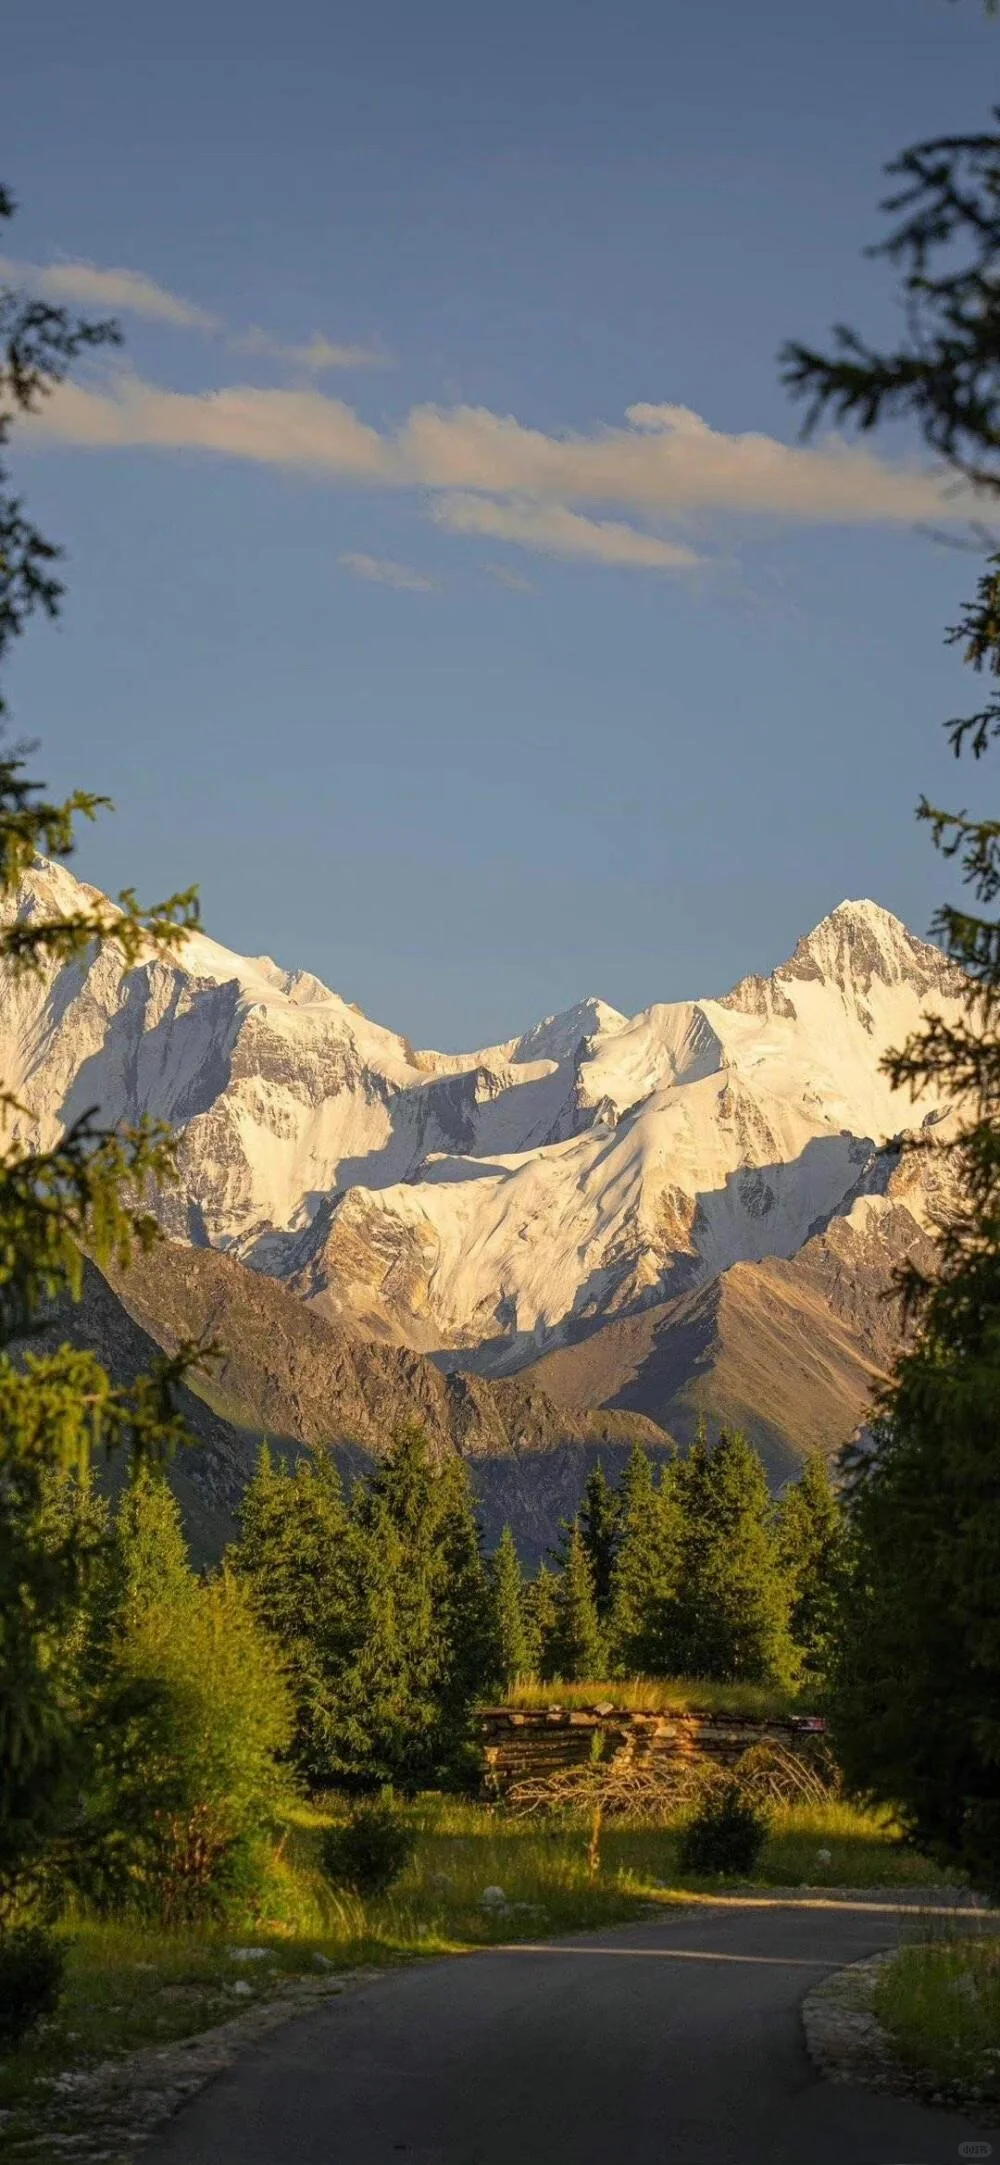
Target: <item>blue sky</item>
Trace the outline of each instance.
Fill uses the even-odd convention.
[[[925,929],[943,876],[911,813],[918,790],[967,800],[938,728],[969,694],[941,640],[976,567],[923,533],[938,487],[904,437],[846,455],[825,444],[804,452],[775,364],[785,336],[820,339],[835,318],[892,334],[889,274],[861,254],[877,232],[882,160],[919,135],[984,124],[997,90],[1000,30],[972,0],[755,0],[508,0],[503,8],[447,0],[242,1],[12,0],[5,21],[5,174],[22,207],[0,243],[40,287],[118,305],[127,348],[51,411],[16,467],[37,518],[67,545],[70,593],[61,626],[25,640],[12,674],[16,726],[40,739],[48,781],[110,790],[119,809],[81,845],[75,868],[106,888],[135,883],[147,898],[197,879],[207,927],[232,946],[309,967],[369,1012],[428,1045],[494,1041],[593,991],[623,1008],[723,988],[748,969],[769,967],[843,895],[869,894]]]

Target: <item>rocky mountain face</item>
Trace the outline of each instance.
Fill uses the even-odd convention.
[[[775,1484],[793,1476],[809,1453],[831,1454],[864,1424],[902,1340],[902,1327],[894,1273],[907,1258],[928,1266],[934,1246],[926,1221],[936,1178],[895,1149],[880,1153],[876,1163],[885,1187],[858,1197],[846,1211],[838,1212],[792,1256],[737,1263],[687,1293],[612,1321],[574,1345],[555,1350],[525,1371],[567,1408],[580,1404],[655,1414],[685,1447],[701,1419],[740,1427],[756,1442]]]
[[[179,1400],[196,1448],[177,1457],[171,1471],[198,1558],[216,1555],[235,1530],[237,1508],[263,1441],[293,1460],[305,1449],[330,1448],[348,1479],[383,1455],[397,1426],[418,1419],[438,1459],[456,1453],[467,1460],[489,1544],[509,1522],[525,1560],[539,1560],[564,1515],[573,1515],[585,1476],[599,1456],[609,1471],[620,1466],[636,1440],[657,1457],[672,1452],[672,1440],[642,1413],[567,1408],[557,1403],[534,1378],[499,1380],[443,1372],[421,1355],[362,1339],[301,1304],[286,1288],[221,1253],[164,1241],[146,1255],[136,1255],[127,1271],[101,1272],[87,1262],[82,1301],[60,1303],[32,1350],[47,1350],[67,1340],[95,1351],[115,1377],[127,1382],[146,1369],[158,1350],[173,1354],[184,1341],[213,1341],[220,1353],[197,1368]]]
[[[897,1158],[899,1132],[940,1115],[932,1096],[915,1107],[891,1091],[880,1061],[931,1010],[957,1014],[963,986],[941,956],[873,902],[845,902],[769,977],[748,977],[722,997],[654,1005],[629,1019],[594,998],[504,1044],[457,1056],[417,1050],[304,973],[237,956],[196,933],[172,962],[154,957],[127,970],[110,949],[74,967],[0,987],[0,1076],[31,1111],[22,1128],[44,1144],[86,1106],[115,1121],[149,1114],[182,1129],[180,1184],[158,1204],[166,1233],[202,1256],[199,1300],[222,1299],[218,1264],[245,1264],[260,1282],[236,1303],[244,1320],[277,1280],[303,1330],[327,1326],[320,1394],[381,1426],[377,1390],[404,1388],[430,1424],[487,1462],[523,1417],[477,1391],[530,1370],[518,1389],[543,1389],[575,1416],[596,1406],[688,1431],[699,1409],[741,1412],[779,1468],[818,1443],[833,1449],[863,1416],[868,1391],[891,1357],[897,1326],[879,1294],[895,1262],[927,1240],[931,1158]],[[87,894],[65,869],[39,861],[12,906],[20,913],[86,907]],[[249,1356],[249,1320],[230,1409],[255,1425],[280,1419]],[[141,1323],[168,1333],[184,1265],[168,1263],[150,1293],[127,1293]],[[295,1369],[303,1430],[319,1418]],[[374,1354],[398,1356],[390,1389]]]

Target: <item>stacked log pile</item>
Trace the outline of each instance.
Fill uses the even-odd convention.
[[[687,1711],[632,1712],[604,1702],[591,1707],[494,1707],[481,1710],[480,1725],[485,1787],[494,1795],[502,1795],[522,1781],[538,1781],[590,1760],[598,1748],[602,1761],[636,1763],[658,1754],[685,1761],[708,1760],[724,1768],[733,1767],[752,1746],[771,1740],[791,1753],[801,1753],[805,1735],[821,1725],[798,1718],[754,1718],[742,1715]]]

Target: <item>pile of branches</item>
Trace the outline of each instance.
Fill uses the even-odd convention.
[[[663,1820],[700,1801],[711,1788],[734,1776],[752,1799],[764,1804],[823,1803],[838,1791],[838,1770],[825,1748],[806,1759],[769,1738],[748,1748],[731,1769],[704,1758],[660,1752],[633,1756],[622,1751],[608,1761],[596,1757],[543,1776],[526,1777],[512,1785],[506,1796],[506,1807],[517,1816],[570,1815],[599,1812],[602,1817]]]
[[[506,1797],[507,1808],[517,1816],[570,1814],[598,1809],[607,1817],[664,1818],[700,1796],[705,1786],[706,1763],[662,1754],[650,1754],[639,1759],[621,1757],[605,1762],[594,1759],[560,1769],[546,1776],[526,1777],[512,1786]]]
[[[804,1804],[823,1805],[840,1792],[840,1772],[826,1744],[812,1748],[808,1758],[791,1751],[778,1740],[769,1738],[749,1747],[736,1763],[733,1772],[745,1791],[757,1802],[774,1805]]]

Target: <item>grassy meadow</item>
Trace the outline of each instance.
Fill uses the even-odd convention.
[[[680,1819],[666,1824],[612,1820],[603,1827],[597,1872],[588,1863],[589,1822],[584,1818],[518,1818],[496,1806],[427,1794],[408,1807],[420,1833],[415,1858],[388,1898],[367,1902],[329,1887],[319,1867],[322,1830],[348,1810],[342,1799],[290,1805],[272,1861],[265,1913],[254,1922],[189,1932],[69,1916],[58,1929],[68,1942],[67,1989],[58,2015],[0,2068],[0,2155],[32,2159],[37,2153],[23,2147],[55,2075],[152,2044],[162,2045],[217,2024],[276,1994],[292,1977],[380,1966],[648,1917],[652,1908],[723,1893],[720,1883],[685,1879],[676,1866]],[[900,1841],[890,1821],[833,1801],[821,1808],[798,1806],[778,1810],[753,1884],[760,1889],[802,1886],[914,1886],[941,1875]],[[505,1906],[493,1908],[481,1900],[486,1887],[503,1889]],[[243,1963],[233,1949],[262,1948],[263,1954]]]

